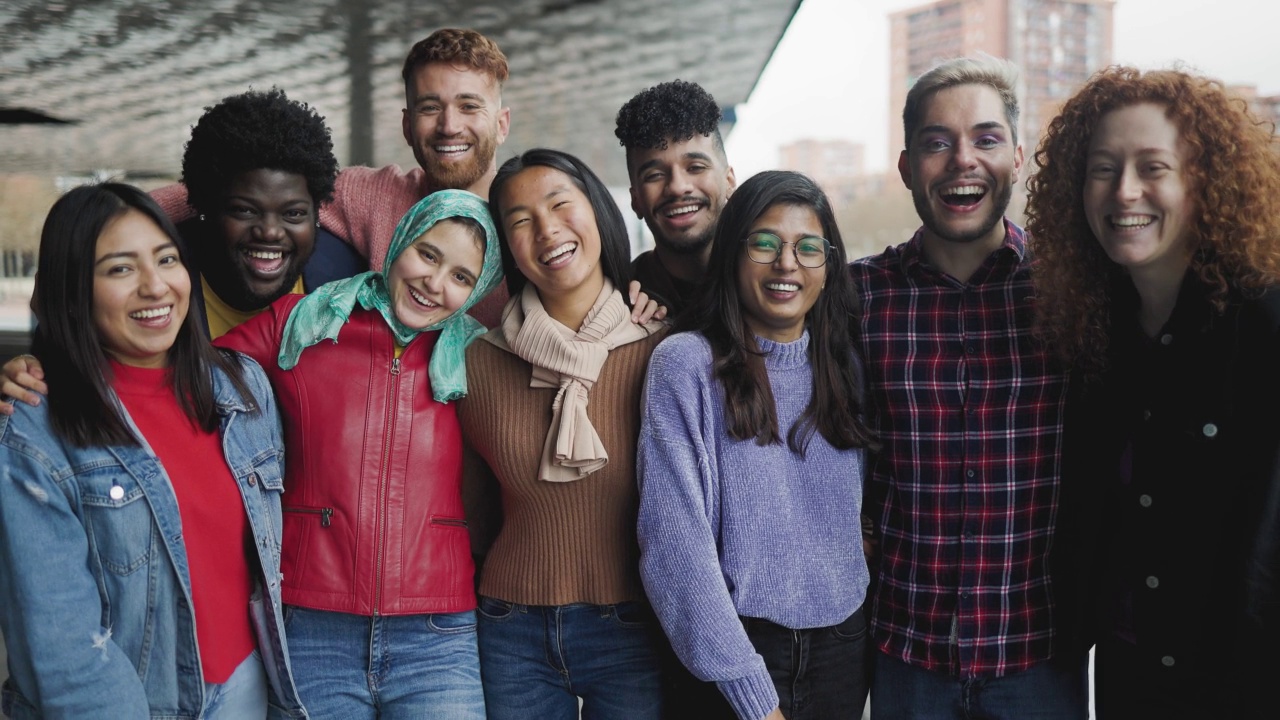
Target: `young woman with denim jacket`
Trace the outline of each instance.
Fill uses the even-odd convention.
[[[0,622],[9,654],[2,710],[12,718],[113,716],[179,718],[306,717],[292,681],[283,630],[279,575],[282,477],[281,436],[274,402],[261,369],[251,361],[210,347],[200,313],[188,313],[193,276],[171,223],[144,193],[127,185],[105,184],[74,189],[54,204],[43,230],[34,303],[39,321],[34,340],[50,382],[49,401],[0,419]]]

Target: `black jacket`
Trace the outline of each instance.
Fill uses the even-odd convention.
[[[1280,289],[1253,298],[1233,297],[1223,314],[1213,310],[1199,282],[1188,273],[1171,319],[1156,338],[1147,338],[1137,326],[1137,297],[1129,280],[1121,280],[1112,293],[1111,345],[1104,377],[1091,383],[1073,376],[1066,416],[1058,559],[1076,579],[1057,592],[1073,641],[1083,646],[1116,631],[1135,639],[1143,667],[1133,669],[1154,680],[1155,693],[1221,709],[1221,717],[1272,716],[1280,702],[1280,479]]]

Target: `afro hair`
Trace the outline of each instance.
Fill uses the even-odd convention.
[[[624,104],[617,114],[615,134],[625,149],[665,149],[669,142],[683,142],[697,135],[714,137],[717,149],[723,154],[723,141],[719,133],[720,109],[714,98],[697,83],[675,80],[651,87],[637,94]]]
[[[329,131],[322,116],[305,103],[291,101],[281,89],[273,88],[265,92],[252,90],[225,98],[218,104],[208,108],[193,128],[184,153],[181,180],[188,190],[189,204],[202,214],[212,215],[219,207],[225,192],[236,176],[256,169],[272,169],[305,176],[308,191],[317,206],[332,198],[338,168]]]

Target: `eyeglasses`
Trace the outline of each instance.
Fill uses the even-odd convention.
[[[787,242],[772,233],[756,232],[748,236],[745,240],[748,258],[752,261],[761,264],[772,264],[779,258],[785,245],[791,245],[798,264],[807,268],[819,268],[826,264],[831,247],[830,242],[823,238],[811,236],[801,238],[794,242]]]

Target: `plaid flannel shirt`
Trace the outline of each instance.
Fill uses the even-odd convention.
[[[1057,512],[1065,377],[1032,337],[1032,290],[1024,231],[1005,220],[1006,240],[965,283],[923,263],[921,230],[909,242],[849,266],[862,300],[860,351],[866,363],[873,419],[883,444],[868,482],[866,506],[880,536],[872,610],[873,636],[881,651],[910,664],[960,677],[1004,676],[1052,657],[1054,643],[1049,558]]]

